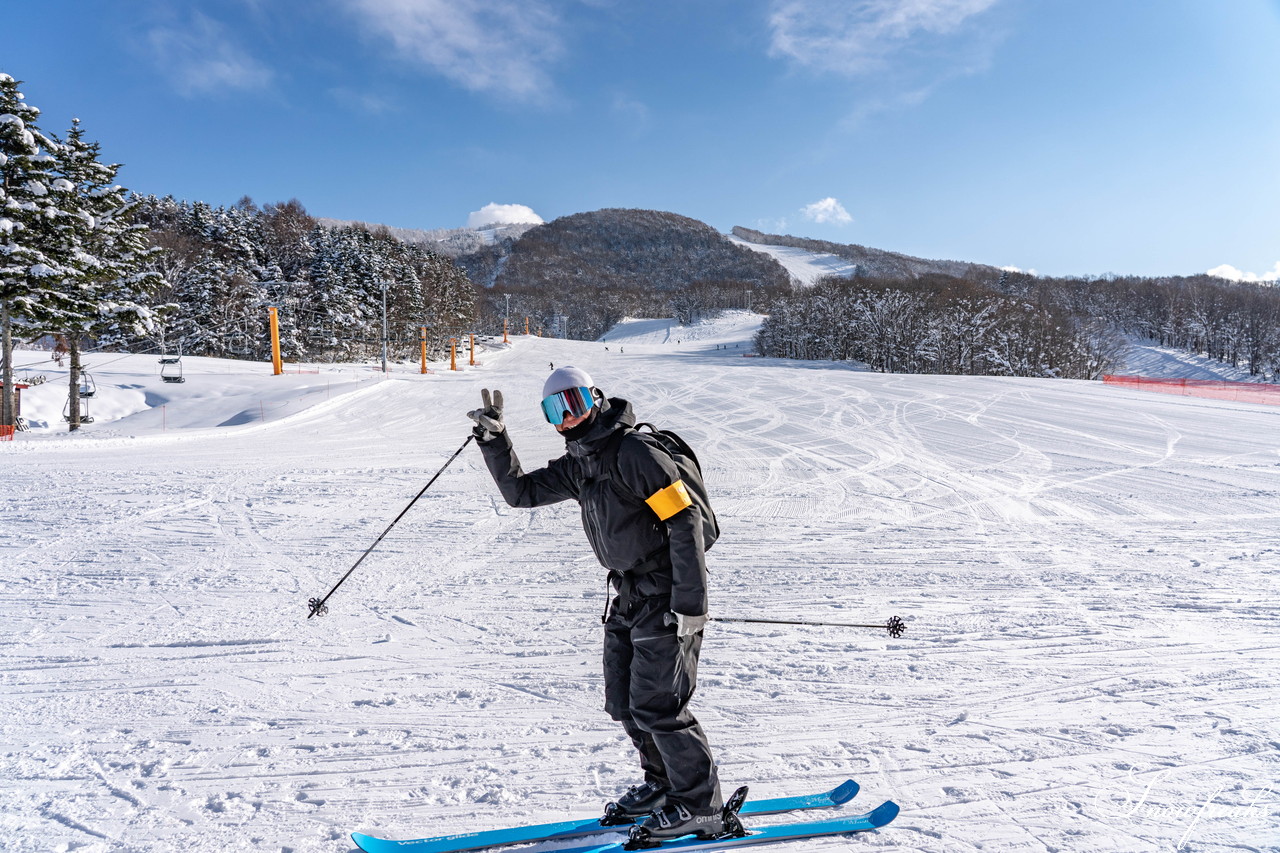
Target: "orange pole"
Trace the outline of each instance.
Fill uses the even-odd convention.
[[[524,333],[527,337],[530,333],[529,328],[529,319],[526,315],[525,320],[525,331]]]
[[[509,343],[508,334],[508,321],[504,317],[504,332],[503,343]]]
[[[272,350],[273,375],[282,375],[282,361],[280,349],[278,318],[277,307],[268,307],[269,315]]]
[[[471,367],[475,365],[475,333],[470,333],[470,359],[469,363]]]
[[[420,369],[421,374],[425,374],[428,372],[427,367],[427,331],[426,327],[421,327],[421,371]]]
[[[456,348],[457,338],[451,338],[450,341],[451,361],[451,365],[450,369],[453,371],[457,371],[456,352]]]

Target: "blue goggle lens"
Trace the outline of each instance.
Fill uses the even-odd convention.
[[[566,415],[577,417],[587,414],[596,403],[588,387],[578,387],[555,393],[545,398],[542,402],[542,409],[548,422],[557,426],[563,423]]]

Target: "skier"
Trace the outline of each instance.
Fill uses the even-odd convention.
[[[628,428],[637,423],[630,404],[622,398],[606,398],[583,369],[562,366],[551,374],[543,386],[542,413],[566,440],[566,453],[543,468],[524,473],[502,419],[502,392],[482,390],[483,407],[468,413],[486,463],[505,500],[513,507],[537,507],[572,499],[580,503],[584,530],[616,593],[608,608],[604,640],[605,709],[623,727],[638,751],[645,782],[627,790],[610,811],[634,819],[649,814],[641,825],[655,841],[694,833],[707,836],[723,831],[722,801],[717,772],[707,738],[688,706],[696,685],[696,669],[708,612],[707,581],[701,516],[690,502],[671,456]]]

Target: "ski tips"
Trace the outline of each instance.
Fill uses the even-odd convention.
[[[830,797],[834,805],[841,805],[850,801],[856,796],[860,788],[859,784],[852,780],[847,780],[831,792]]]
[[[869,823],[876,827],[881,827],[886,825],[893,821],[900,812],[900,807],[892,801],[886,801],[866,815]]]

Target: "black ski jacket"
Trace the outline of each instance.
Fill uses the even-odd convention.
[[[507,431],[479,444],[488,467],[506,502],[513,507],[538,507],[571,499],[579,501],[584,530],[599,562],[609,570],[627,575],[634,597],[671,596],[671,610],[690,616],[707,613],[707,580],[701,516],[695,508],[685,508],[662,522],[644,500],[681,479],[672,457],[634,430],[621,437],[614,434],[636,424],[629,402],[611,397],[602,407],[590,431],[578,440],[567,442],[567,453],[539,469],[524,474]],[[616,466],[609,463],[616,445]]]

